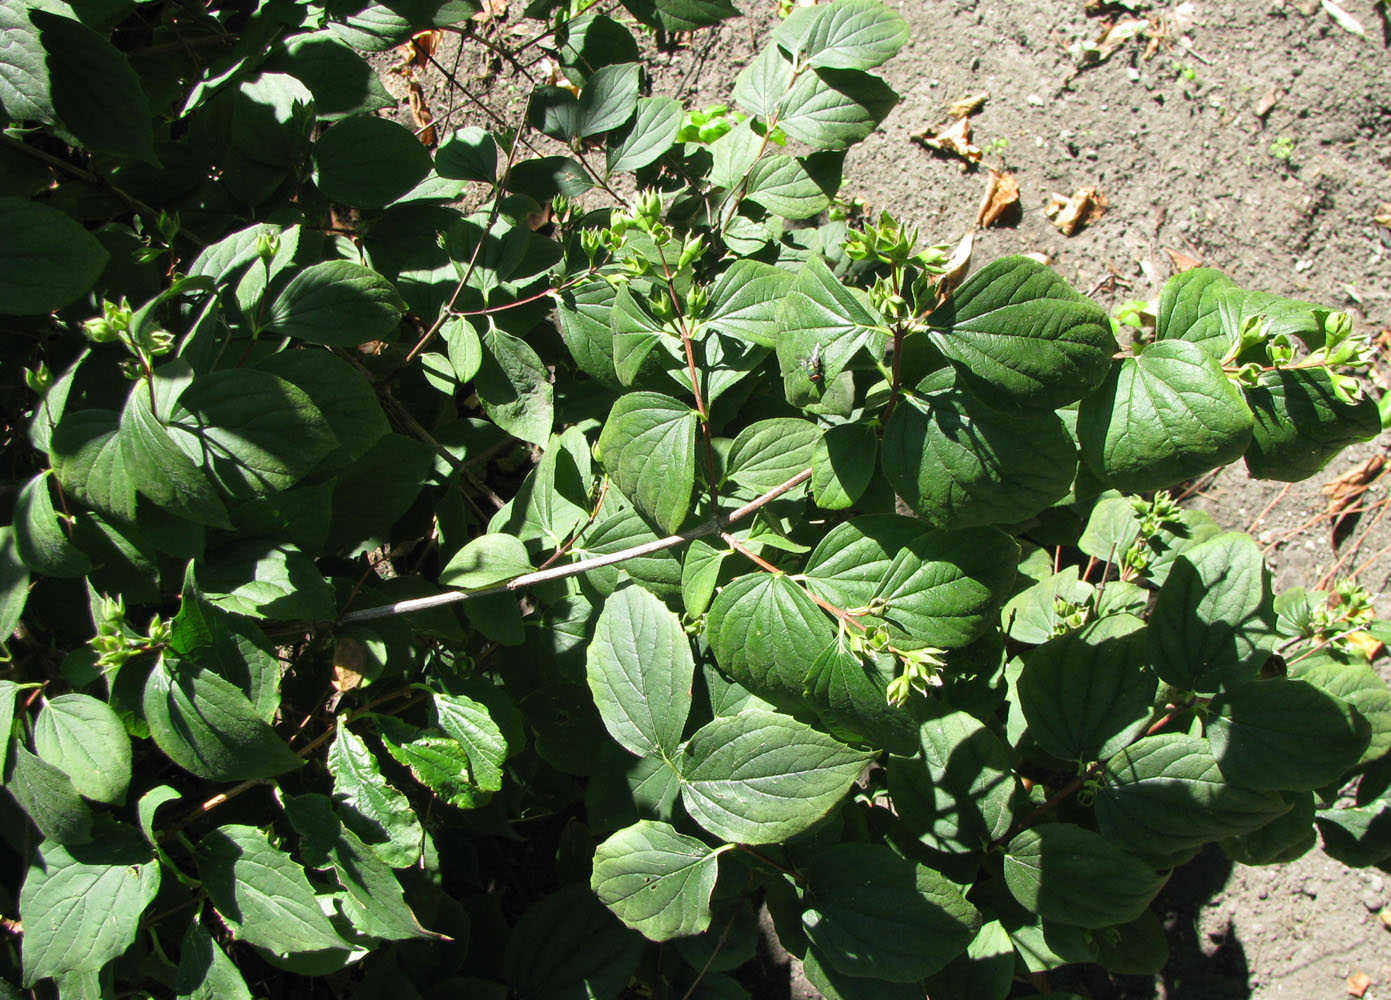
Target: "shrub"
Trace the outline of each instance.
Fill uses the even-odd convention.
[[[535,0],[572,86],[536,87],[517,122],[453,130],[432,154],[408,129],[376,114],[391,102],[357,50],[383,50],[432,25],[469,25],[472,3],[74,6],[6,6],[0,97],[13,124],[0,147],[0,312],[5,313],[13,520],[0,534],[0,618],[10,658],[0,702],[7,743],[0,906],[13,918],[0,969],[10,993],[51,981],[62,996],[307,997],[321,976],[336,996],[737,997],[759,905],[828,997],[1006,997],[1017,972],[1093,960],[1116,972],[1153,972],[1166,948],[1149,904],[1172,870],[1212,841],[1249,865],[1293,859],[1315,841],[1349,864],[1386,863],[1391,695],[1368,663],[1366,633],[1385,635],[1360,589],[1274,595],[1256,543],[1152,492],[1242,458],[1256,477],[1298,480],[1380,426],[1349,370],[1366,354],[1346,315],[1190,270],[1164,287],[1153,342],[1120,353],[1108,315],[1043,265],[1017,256],[988,264],[955,288],[947,256],[887,215],[860,221],[837,200],[845,151],[873,131],[897,98],[875,71],[907,40],[904,21],[872,0],[796,8],[734,85],[736,112],[648,96],[631,32],[611,16]],[[623,0],[632,18],[666,36],[733,14],[724,0]]]

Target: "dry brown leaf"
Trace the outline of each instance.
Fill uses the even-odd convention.
[[[982,150],[971,143],[970,124],[970,117],[966,116],[948,124],[913,135],[913,139],[940,155],[960,157],[970,166],[980,162]]]
[[[1090,54],[1098,61],[1104,61],[1127,42],[1148,32],[1151,28],[1151,21],[1143,18],[1131,18],[1118,21],[1107,27],[1095,42]]]
[[[980,204],[976,220],[977,227],[988,228],[998,223],[1005,224],[1009,219],[1018,217],[1020,193],[1018,182],[1010,172],[996,170],[992,168],[985,193]]]
[[[966,275],[971,261],[974,244],[974,234],[968,231],[953,250],[942,273],[937,280],[935,287],[939,304],[959,285]]]
[[[1344,633],[1343,640],[1356,648],[1370,661],[1376,659],[1386,648],[1384,643],[1374,637],[1370,633],[1363,631]]]
[[[1373,221],[1385,227],[1391,228],[1391,202],[1386,202],[1381,205],[1373,217]]]
[[[951,118],[960,119],[975,113],[984,105],[989,98],[988,92],[982,92],[962,98],[950,106],[947,113]]]
[[[477,23],[484,24],[494,20],[505,20],[508,8],[508,0],[481,0],[481,9],[472,16],[472,20]]]
[[[368,660],[366,649],[362,642],[355,638],[343,635],[335,640],[333,651],[333,687],[340,692],[346,692],[361,685],[367,668]]]
[[[392,72],[409,77],[413,76],[415,72],[425,69],[444,35],[440,29],[431,29],[416,34],[408,41],[396,49],[401,59],[399,63],[391,67]]]
[[[1170,257],[1175,273],[1191,270],[1203,266],[1202,261],[1179,251],[1165,247],[1165,253]]]
[[[1335,517],[1355,504],[1368,488],[1380,475],[1386,463],[1385,456],[1379,453],[1371,456],[1359,466],[1323,484],[1321,490],[1329,499],[1328,514]]]
[[[1363,997],[1371,986],[1373,981],[1370,976],[1363,972],[1358,971],[1347,978],[1347,991],[1349,995],[1360,998]]]
[[[423,144],[427,147],[433,147],[436,142],[436,134],[433,122],[433,116],[428,106],[420,83],[413,79],[409,81],[408,99],[412,119],[416,127],[418,136]]]
[[[1083,187],[1076,190],[1071,197],[1054,193],[1045,207],[1045,213],[1064,236],[1071,236],[1084,227],[1093,223],[1103,216],[1109,205],[1104,195],[1096,187]]]
[[[1254,108],[1257,118],[1264,119],[1285,95],[1287,91],[1278,87],[1271,87],[1260,99]]]

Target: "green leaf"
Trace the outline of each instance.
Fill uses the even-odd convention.
[[[1251,832],[1226,838],[1221,841],[1222,851],[1238,863],[1250,866],[1287,863],[1298,859],[1310,851],[1318,841],[1315,825],[1315,795],[1311,792],[1301,793],[1282,793],[1281,797],[1292,806],[1289,811]],[[1338,857],[1333,851],[1326,851],[1332,856]]]
[[[46,65],[54,110],[65,127],[78,139],[81,145],[93,151],[113,153],[156,163],[150,107],[141,83],[124,54],[101,35],[77,21],[43,10],[30,10],[29,19],[39,30],[40,42],[46,54]]]
[[[271,57],[270,68],[284,71],[300,80],[313,94],[315,111],[320,120],[332,120],[358,113],[368,115],[397,105],[370,64],[350,47],[326,30],[295,36],[287,40],[284,53]]]
[[[689,406],[665,395],[649,392],[637,392],[622,396],[614,403],[598,439],[596,455],[619,489],[647,517],[666,533],[676,533],[689,512],[695,479],[695,446],[697,415]]]
[[[931,717],[922,723],[917,734],[922,757],[891,757],[888,763],[888,788],[895,809],[909,830],[929,847],[951,852],[978,851],[1006,834],[1013,820],[1013,805],[1018,789],[1011,752],[994,732],[966,712],[951,711],[941,702],[932,702]]]
[[[614,592],[605,602],[587,651],[586,670],[590,689],[606,728],[617,742],[636,755],[670,758],[676,753],[690,708],[694,666],[688,639],[679,619],[653,595],[637,585]]]
[[[24,236],[7,240],[0,252],[0,313],[15,315],[33,315],[46,313],[71,303],[90,288],[100,276],[109,258],[108,252],[97,239],[65,213],[47,205],[11,197],[0,197],[0,231]],[[0,56],[0,76],[5,65]]]
[[[725,674],[756,695],[776,705],[794,710],[805,705],[804,680],[807,668],[835,639],[835,628],[807,593],[783,574],[754,573],[736,579],[722,589],[710,607],[706,622],[706,639]]]
[[[810,485],[813,497],[818,507],[828,510],[839,510],[851,507],[863,496],[873,477],[879,459],[879,442],[873,428],[865,424],[851,423],[827,428],[817,442],[812,454],[813,476]]]
[[[749,844],[778,843],[816,824],[844,795],[872,755],[856,751],[785,715],[751,709],[732,717],[717,718],[700,729],[690,738],[680,759],[682,801],[691,817],[710,833],[728,841]]]
[[[1169,486],[1240,458],[1251,441],[1252,417],[1239,389],[1224,374],[1219,363],[1204,353],[1201,347],[1178,339],[1152,343],[1138,358],[1126,358],[1112,372],[1105,384],[1079,406],[1077,431],[1083,459],[1092,470],[1117,489],[1134,493]]]
[[[390,426],[370,382],[361,373],[326,349],[314,347],[281,351],[257,363],[256,368],[270,373],[302,390],[321,414],[339,446],[321,461],[319,468],[337,469],[360,457],[390,432]]]
[[[1357,764],[1368,744],[1369,728],[1364,720],[1346,703],[1301,680],[1269,678],[1221,693],[1209,706],[1208,735],[1217,764],[1228,781],[1250,788],[1294,791],[1311,790],[1339,781]]]
[[[819,150],[845,149],[867,138],[898,102],[899,95],[878,77],[859,71],[828,68],[817,68],[800,74],[778,104],[777,123],[787,135]]]
[[[1001,612],[1001,623],[1010,638],[1032,645],[1043,644],[1064,630],[1067,611],[1060,611],[1060,604],[1069,609],[1084,606],[1093,602],[1097,590],[1091,584],[1079,579],[1080,567],[1073,565],[1064,568],[1059,572],[1017,594],[1004,605]],[[1108,581],[1107,590],[1111,587],[1116,581]]]
[[[524,341],[493,327],[482,336],[483,357],[474,382],[474,388],[490,419],[505,431],[526,441],[543,446],[549,441],[553,423],[553,391],[548,370],[533,348]]]
[[[908,543],[927,530],[921,521],[897,515],[871,515],[856,518],[836,526],[822,538],[807,560],[803,573],[808,587],[815,594],[843,608],[865,608],[878,592],[882,581]]]
[[[602,66],[590,75],[579,96],[575,119],[576,135],[586,137],[613,130],[630,120],[637,106],[640,77],[640,65],[636,63]]]
[[[710,290],[710,302],[704,322],[719,332],[764,347],[775,347],[778,339],[777,317],[782,301],[793,285],[795,277],[789,272],[752,259],[740,258],[719,275]]]
[[[1076,449],[1060,417],[1045,410],[1030,414],[1028,421],[1000,414],[966,393],[948,391],[921,398],[905,397],[895,409],[884,432],[880,463],[890,484],[906,503],[931,523],[959,528],[980,524],[1010,524],[1027,520],[1068,495],[1077,467]]]
[[[38,31],[27,16],[32,7],[19,4],[0,5],[0,29],[6,37],[6,47],[0,55],[0,102],[13,119],[30,119],[52,124],[57,116],[52,103],[49,73],[45,64],[46,54],[40,42]],[[8,273],[8,268],[3,268],[0,273]]]
[[[628,984],[642,954],[642,939],[626,929],[599,901],[587,885],[571,884],[528,908],[509,934],[504,959],[505,974],[516,995],[541,1000],[597,1000],[618,997]]]
[[[810,421],[787,417],[757,421],[744,428],[733,441],[725,460],[726,478],[755,493],[763,493],[790,479],[811,465],[813,453],[821,436],[821,430]]]
[[[15,502],[13,533],[14,546],[19,559],[29,572],[40,576],[75,577],[87,573],[92,567],[89,558],[70,542],[60,527],[49,490],[47,473],[39,473],[21,489]]]
[[[817,389],[810,377],[817,372],[811,366],[812,355],[816,354],[823,382],[833,381],[864,347],[881,346],[888,333],[881,327],[881,320],[856,293],[842,285],[819,256],[812,256],[799,273],[789,293],[783,299],[777,315],[779,329],[776,343],[780,368],[786,382],[803,395]]]
[[[806,880],[802,927],[821,960],[842,974],[908,983],[936,972],[966,948],[980,927],[980,914],[951,882],[937,872],[894,853],[888,847],[872,844],[842,843],[818,852],[799,867]]]
[[[612,349],[613,365],[621,383],[626,386],[633,384],[645,368],[652,369],[660,366],[661,354],[649,364],[649,357],[668,335],[663,326],[634,296],[626,284],[619,289],[613,301],[610,322],[613,340]]]
[[[593,182],[583,166],[570,156],[549,156],[525,160],[514,165],[506,174],[503,182],[506,190],[526,195],[541,203],[548,201],[559,195],[569,198],[576,198],[593,188]]]
[[[817,709],[824,727],[846,742],[886,748],[895,753],[914,753],[916,748],[917,721],[911,714],[888,702],[888,685],[898,671],[897,661],[889,654],[875,654],[862,658],[838,639],[824,650],[808,668],[804,682],[805,697]]]
[[[383,778],[376,760],[364,742],[340,723],[327,755],[326,764],[334,782],[333,800],[343,816],[345,826],[370,846],[373,851],[393,868],[407,867],[418,862],[423,842],[423,832],[420,822],[406,797]]]
[[[1268,573],[1258,547],[1249,536],[1229,532],[1192,547],[1176,559],[1156,599],[1147,630],[1150,662],[1160,679],[1182,690],[1208,693],[1253,679],[1273,644],[1274,617]]]
[[[134,829],[123,825],[110,825],[98,841],[79,847],[65,847],[47,840],[39,846],[19,896],[19,914],[25,928],[22,941],[23,985],[30,988],[41,979],[75,973],[94,973],[134,945],[142,913],[154,899],[160,886],[160,870],[152,851]]]
[[[509,755],[509,741],[485,704],[461,694],[445,694],[433,692],[433,706],[438,727],[461,746],[467,754],[472,778],[482,791],[491,792],[501,790],[503,774],[502,768]]]
[[[1391,753],[1391,690],[1371,666],[1363,661],[1342,662],[1332,657],[1316,657],[1302,660],[1292,666],[1291,675],[1352,706],[1368,723],[1370,734],[1369,742],[1358,763],[1359,767],[1370,764]]]
[[[1046,823],[1019,833],[1007,846],[1004,858],[1004,879],[1016,901],[1046,919],[1087,928],[1099,928],[1126,923],[1139,917],[1167,880],[1167,873],[1160,874],[1145,863],[1125,853],[1097,833],[1067,823]]]
[[[893,634],[910,648],[929,646],[956,648],[972,643],[996,623],[999,609],[1013,585],[1019,556],[1018,544],[1009,536],[995,528],[974,528],[958,531],[926,530],[907,542],[898,552],[871,599],[882,604],[882,616],[891,624]]]
[[[1039,409],[1055,409],[1088,395],[1101,384],[1110,370],[1116,346],[1106,314],[1095,303],[1076,292],[1051,269],[1029,258],[1015,256],[998,259],[974,274],[928,317],[931,342],[955,365],[958,379],[982,399]]]
[[[116,713],[105,703],[87,695],[73,693],[59,696],[47,702],[34,723],[34,741],[38,755],[67,774],[79,794],[99,802],[123,804],[130,780],[132,756],[130,738]]]
[[[299,767],[304,763],[260,716],[242,691],[209,669],[166,653],[146,680],[143,696],[143,710],[155,743],[175,763],[196,776],[211,780],[229,782],[276,776]]]
[[[622,0],[623,6],[629,10],[638,21],[650,27],[659,28],[667,32],[687,32],[702,27],[714,25],[727,18],[739,16],[740,11],[727,0]]]
[[[684,110],[680,102],[668,97],[638,98],[636,105],[636,112],[630,124],[610,137],[606,145],[607,174],[638,170],[658,160],[674,144],[684,118]]]
[[[1168,733],[1142,738],[1109,760],[1096,799],[1096,814],[1100,831],[1108,840],[1128,852],[1151,861],[1158,868],[1186,862],[1204,843],[1255,831],[1288,811],[1290,805],[1275,792],[1259,791],[1229,783],[1219,769],[1206,740],[1181,733]]]
[[[496,177],[498,146],[490,134],[477,126],[468,126],[457,130],[440,146],[435,156],[435,171],[440,177],[492,184]]]
[[[487,588],[533,570],[526,548],[520,540],[513,535],[488,533],[472,539],[453,555],[441,571],[439,582],[443,585],[469,590],[478,590]]]
[[[21,741],[14,744],[14,762],[7,788],[43,836],[51,841],[68,845],[85,844],[92,839],[92,812],[79,796],[70,779],[64,771],[29,752]],[[4,736],[8,746],[9,732]]]
[[[1176,274],[1165,283],[1157,310],[1156,340],[1183,340],[1200,346],[1207,355],[1219,361],[1227,355],[1234,343],[1233,331],[1224,326],[1222,308],[1231,293],[1241,294],[1231,280],[1219,271],[1208,268],[1196,268]]]
[[[484,791],[473,778],[470,759],[464,747],[451,737],[434,735],[405,724],[379,720],[383,745],[394,759],[408,768],[414,778],[443,802],[460,809],[473,809],[485,804],[491,796],[491,792]]]
[[[1376,437],[1382,429],[1376,403],[1365,393],[1356,403],[1347,403],[1336,394],[1328,369],[1311,369],[1281,369],[1261,372],[1257,387],[1244,389],[1245,399],[1254,416],[1252,438],[1245,455],[1247,469],[1254,478],[1294,482],[1309,478],[1321,471],[1331,459],[1349,445]]]
[[[1015,972],[1016,958],[1015,950],[1009,934],[999,921],[987,921],[965,952],[927,982],[927,989],[934,1000],[1005,1000],[1012,987]]]
[[[150,393],[143,384],[130,393],[123,411],[117,436],[121,449],[121,462],[124,472],[140,494],[162,509],[198,524],[229,528],[231,524],[220,496],[207,477],[181,450],[152,410]]]
[[[1041,749],[1062,761],[1089,761],[1108,758],[1140,736],[1148,723],[1158,684],[1156,676],[1144,669],[1145,651],[1144,623],[1130,614],[1105,617],[1079,630],[1050,640],[1029,654],[1017,683],[1019,704],[1029,725],[1029,733]]]
[[[27,602],[30,582],[29,571],[20,558],[17,550],[15,532],[13,526],[0,526],[0,644],[7,643],[18,625]],[[0,694],[0,721],[3,721],[3,703],[6,695]],[[7,734],[8,729],[0,726],[0,740]]]
[[[668,824],[642,820],[615,833],[596,848],[590,886],[598,897],[622,922],[655,942],[704,932],[711,925],[710,898],[715,886],[719,853],[693,837],[680,834]]]
[[[368,341],[391,339],[406,306],[394,286],[379,274],[359,264],[338,260],[312,265],[295,276],[268,307],[265,322],[266,330],[314,343],[344,347],[355,346]]]
[[[50,437],[49,450],[54,473],[63,489],[118,523],[129,524],[136,518],[136,484],[125,465],[126,448],[120,437],[118,414],[108,410],[79,410],[66,412]]]
[[[892,58],[909,39],[908,22],[877,0],[840,0],[834,3],[811,7],[798,7],[772,34],[773,41],[791,53],[803,56],[812,67],[833,69],[866,70],[878,66]]]
[[[305,392],[287,380],[261,370],[237,368],[200,374],[180,395],[168,419],[169,429],[184,448],[232,496],[245,498],[264,496],[287,489],[300,479],[339,444],[324,416]]]
[[[1323,839],[1323,850],[1331,857],[1349,866],[1362,867],[1384,864],[1391,855],[1391,790],[1384,790],[1380,795],[1368,801],[1359,801],[1353,804],[1341,803],[1334,807],[1317,811],[1316,823]]]
[[[199,563],[199,576],[209,600],[223,609],[252,617],[285,620],[332,620],[337,613],[333,590],[308,557],[291,545],[268,546],[262,543],[249,542],[224,551],[219,562],[205,566]]]
[[[812,158],[796,158],[782,153],[759,159],[749,173],[745,189],[744,198],[779,216],[794,220],[810,219],[818,215],[827,208],[840,180],[838,165],[834,171],[835,177],[825,176],[819,179],[812,172]]]
[[[205,834],[197,846],[198,868],[203,887],[235,937],[282,960],[296,957],[333,962],[353,947],[339,936],[323,912],[302,868],[287,854],[273,846],[264,832],[248,825],[227,825]]]
[[[410,130],[390,120],[365,114],[347,118],[331,126],[313,145],[313,179],[320,192],[331,201],[366,209],[382,208],[394,202],[425,178],[433,166],[428,150]]]
[[[195,922],[189,925],[180,945],[179,958],[173,986],[178,1000],[252,1000],[252,993],[235,965],[200,924]]]

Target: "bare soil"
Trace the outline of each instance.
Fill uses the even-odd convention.
[[[1365,28],[1360,36],[1343,27],[1315,0],[1204,0],[1105,4],[1080,0],[886,0],[910,21],[913,40],[883,71],[903,99],[879,131],[847,158],[845,193],[918,226],[927,240],[954,243],[972,230],[991,167],[1012,172],[1021,189],[1020,210],[1012,225],[976,232],[975,262],[1011,253],[1037,253],[1108,308],[1130,299],[1154,299],[1177,266],[1170,252],[1224,270],[1239,284],[1348,310],[1371,336],[1391,332],[1391,228],[1373,221],[1391,202],[1391,29],[1385,8],[1372,0],[1340,0],[1339,6]],[[1060,974],[1048,985],[1098,998],[1334,1000],[1348,995],[1347,977],[1364,972],[1373,982],[1365,997],[1391,999],[1391,933],[1376,916],[1391,903],[1386,872],[1347,870],[1316,849],[1295,864],[1272,870],[1234,866],[1213,849],[1177,873],[1157,906],[1171,937],[1172,961],[1154,981]],[[1250,480],[1239,465],[1197,485],[1193,500],[1228,528],[1252,531],[1268,549],[1279,589],[1353,575],[1379,595],[1391,588],[1391,526],[1384,478],[1377,480],[1356,506],[1363,508],[1335,529],[1321,485],[1387,451],[1386,435],[1380,441],[1350,450],[1314,480],[1292,487]],[[776,22],[775,0],[738,0],[748,15],[694,36],[688,45],[655,57],[653,92],[679,97],[691,108],[726,102],[735,77]],[[964,97],[989,95],[971,122],[980,165],[934,155],[911,137],[948,121],[947,108]],[[1108,203],[1104,215],[1068,237],[1042,211],[1053,192],[1067,196],[1082,187],[1096,187]],[[484,91],[499,115],[513,118],[521,92],[482,62],[454,61],[452,51],[440,55],[471,89]],[[1155,19],[1148,33],[1119,45],[1103,61],[1085,59],[1082,44],[1135,15]],[[450,102],[448,82],[433,69],[422,78],[438,119]],[[795,972],[783,997],[816,997]],[[498,123],[453,115],[449,125]],[[1391,600],[1377,597],[1381,615],[1391,615]]]

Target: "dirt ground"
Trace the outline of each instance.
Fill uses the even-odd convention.
[[[1374,220],[1391,212],[1391,31],[1385,8],[1372,0],[1340,0],[1338,6],[1364,29],[1354,34],[1316,0],[1208,0],[1112,3],[1078,0],[889,0],[912,24],[912,41],[883,71],[903,99],[878,132],[847,158],[845,193],[918,225],[928,240],[954,243],[972,230],[991,167],[1012,172],[1021,189],[1020,212],[1015,224],[976,233],[975,264],[1009,253],[1037,253],[1108,308],[1130,299],[1153,299],[1184,258],[1224,270],[1239,284],[1348,310],[1372,337],[1391,328],[1391,228]],[[1177,873],[1158,905],[1174,950],[1168,969],[1154,981],[1096,979],[1052,984],[1096,997],[1201,1000],[1344,997],[1355,972],[1372,977],[1365,997],[1391,1000],[1391,934],[1375,916],[1391,903],[1386,872],[1346,870],[1317,851],[1282,869],[1235,868],[1214,850]],[[1362,513],[1333,531],[1321,485],[1387,451],[1385,434],[1380,441],[1349,451],[1314,480],[1291,488],[1251,481],[1238,466],[1201,485],[1192,500],[1231,529],[1251,530],[1269,549],[1278,588],[1318,585],[1327,574],[1352,575],[1377,594],[1380,613],[1391,617],[1391,528],[1384,477],[1361,498]],[[748,16],[696,35],[689,46],[658,57],[653,92],[677,97],[694,107],[726,102],[735,77],[776,21],[776,0],[735,0]],[[980,166],[932,154],[912,137],[949,121],[947,107],[977,93],[989,95],[971,120]],[[1054,191],[1066,196],[1083,187],[1095,187],[1106,200],[1106,213],[1069,238],[1042,211]],[[1137,12],[1150,27],[1098,60],[1086,46]],[[791,996],[816,996],[794,977]]]

